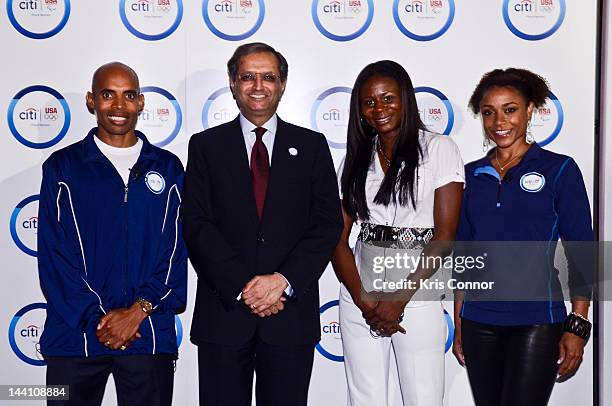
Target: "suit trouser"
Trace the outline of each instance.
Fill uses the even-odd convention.
[[[470,385],[477,406],[497,405],[502,406],[543,406],[547,404],[557,376],[559,351],[558,344],[563,333],[562,323],[536,325],[504,326],[484,324],[462,318],[461,328],[462,334],[462,343]]]
[[[402,398],[404,406],[442,406],[444,391],[444,349],[447,331],[442,305],[439,301],[409,304],[405,309],[401,326],[406,330],[406,334],[396,333],[389,337],[373,337],[359,309],[354,303],[345,287],[341,285],[339,312],[348,391],[348,406],[386,406],[390,405],[389,392],[391,348],[394,350]]]
[[[251,406],[252,402],[253,374],[255,372],[256,380],[255,384],[256,402],[257,406],[307,406],[308,389],[311,375],[314,355],[314,344],[306,345],[274,345],[266,343],[257,337],[254,337],[243,345],[228,345],[198,342],[199,399],[202,406]]]
[[[139,405],[154,406],[170,406],[172,402],[175,354],[160,354],[156,355],[137,355],[86,357],[46,357],[47,366],[46,379],[47,385],[69,385],[69,401],[47,401],[48,405],[59,406],[99,406],[102,402],[108,378],[112,372],[117,393],[117,401],[119,406],[135,406]]]

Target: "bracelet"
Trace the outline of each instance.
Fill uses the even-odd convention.
[[[585,339],[589,336],[591,330],[592,324],[588,319],[581,315],[575,312],[571,312],[565,320],[564,325],[564,331],[571,333]]]

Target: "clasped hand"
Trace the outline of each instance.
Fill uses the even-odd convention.
[[[141,337],[139,330],[140,324],[147,316],[138,303],[134,303],[130,308],[120,308],[111,310],[101,318],[96,331],[96,335],[99,341],[109,348],[114,350],[127,348],[134,340]]]
[[[401,326],[399,321],[407,302],[403,301],[374,301],[366,299],[361,299],[357,305],[360,309],[365,320],[372,330],[383,336],[390,336],[397,332],[405,334],[405,329]]]
[[[284,309],[284,301],[286,300],[282,295],[289,284],[282,275],[276,273],[274,274],[257,276],[250,280],[245,286],[242,291],[242,298],[245,304],[250,308],[252,313],[260,317],[265,317],[277,314]]]

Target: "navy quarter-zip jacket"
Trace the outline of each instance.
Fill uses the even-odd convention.
[[[466,182],[459,226],[456,240],[481,242],[481,246],[498,250],[500,260],[495,263],[493,271],[523,291],[542,292],[539,300],[529,300],[525,292],[516,292],[517,300],[471,300],[471,294],[467,290],[461,316],[471,320],[492,325],[530,325],[563,322],[567,314],[558,273],[554,266],[555,250],[559,239],[563,240],[566,253],[569,259],[569,285],[570,295],[590,298],[593,279],[593,267],[587,255],[592,247],[593,235],[590,207],[586,190],[580,170],[572,158],[543,149],[534,143],[526,153],[518,165],[508,170],[503,180],[491,164],[489,155],[465,165]],[[488,262],[495,262],[489,255]]]

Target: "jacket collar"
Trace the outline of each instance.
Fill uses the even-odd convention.
[[[88,132],[87,136],[83,139],[84,159],[86,161],[100,161],[105,162],[106,158],[96,145],[94,138],[98,128],[94,127]],[[139,156],[138,161],[149,160],[154,160],[158,158],[159,154],[155,147],[150,143],[142,132],[135,130],[135,135],[143,141],[143,145]]]

